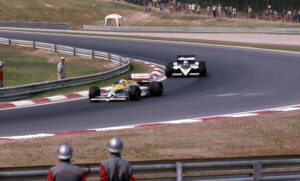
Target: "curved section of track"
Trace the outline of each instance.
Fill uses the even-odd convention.
[[[58,132],[82,129],[96,128],[163,121],[205,116],[246,111],[296,104],[300,103],[300,70],[300,58],[299,54],[269,51],[253,49],[220,46],[197,44],[127,39],[47,34],[12,32],[5,32],[1,31],[0,36],[5,37],[40,41],[110,52],[124,56],[148,61],[164,65],[168,61],[174,60],[178,54],[195,54],[197,58],[206,61],[209,73],[207,78],[181,78],[167,79],[164,83],[165,91],[162,97],[147,98],[137,102],[103,103],[92,104],[87,100],[79,100],[57,104],[11,110],[0,111],[0,136],[6,136],[32,134],[43,132]]]

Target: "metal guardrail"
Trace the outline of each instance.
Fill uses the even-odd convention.
[[[120,66],[115,69],[101,73],[65,79],[61,80],[57,80],[31,84],[19,86],[8,87],[4,88],[0,88],[0,100],[4,101],[13,100],[24,98],[44,91],[52,90],[60,88],[81,85],[95,82],[106,79],[110,77],[115,76],[127,72],[130,68],[130,64],[128,59],[123,57],[105,52],[97,51],[66,46],[46,43],[33,41],[18,40],[16,39],[0,38],[0,44],[21,46],[30,47],[57,52],[63,54],[78,56],[88,58],[96,58],[105,60],[114,63]]]
[[[70,30],[71,28],[70,24],[68,23],[52,23],[34,22],[25,22],[7,21],[0,21],[0,27],[8,27],[25,28],[30,28],[47,29],[53,29],[66,30]]]
[[[137,162],[131,162],[133,169],[134,177],[138,180],[148,181],[152,180],[171,181],[193,180],[210,181],[265,181],[270,180],[274,181],[281,180],[300,180],[300,155],[295,156],[281,156],[259,157],[235,158],[208,159],[188,160],[151,161]],[[0,168],[0,180],[10,181],[11,180],[18,181],[41,180],[45,180],[47,174],[47,170],[52,166],[35,166],[31,167],[20,167]],[[78,164],[82,168],[89,178],[99,178],[99,163],[95,163],[91,164]]]
[[[213,28],[191,27],[165,27],[137,26],[122,26],[118,27],[114,26],[106,26],[88,25],[84,25],[84,30],[91,31],[122,31],[127,32],[125,31],[146,32],[177,32],[198,33],[273,33],[294,34],[299,34],[300,32],[300,28]]]

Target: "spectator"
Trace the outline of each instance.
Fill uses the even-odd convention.
[[[211,17],[211,7],[209,5],[207,8],[207,13],[208,17]]]
[[[224,9],[225,14],[228,18],[228,6],[225,6]]]
[[[222,13],[222,8],[221,4],[219,4],[217,9],[218,11],[217,15],[218,17],[223,16]]]
[[[213,5],[212,11],[213,9],[213,17],[216,18],[217,14],[217,9],[216,5]]]
[[[228,16],[231,17],[232,17],[232,15],[233,9],[231,5],[228,7]]]
[[[248,6],[248,19],[252,17],[252,10],[251,6]]]
[[[282,21],[285,22],[287,21],[287,13],[286,9],[283,9],[282,14]]]
[[[61,57],[60,62],[57,66],[58,76],[58,80],[64,79],[65,77],[65,67],[64,62],[65,64],[65,58],[63,57]]]
[[[295,9],[293,12],[293,22],[297,23],[298,15],[298,11]]]
[[[236,18],[236,12],[237,14],[236,9],[237,8],[233,8],[232,11],[233,18]]]
[[[132,171],[130,164],[126,161],[121,158],[121,152],[123,149],[123,145],[122,141],[118,138],[112,138],[109,143],[108,146],[108,150],[111,154],[111,157],[100,164],[100,181],[116,181],[114,180],[123,181],[134,181],[135,179],[133,178]]]
[[[3,73],[2,69],[4,65],[4,64],[1,60],[0,62],[0,88],[4,87]]]
[[[273,19],[273,10],[271,9],[271,5],[268,5],[267,14],[269,22],[270,21],[274,20]]]
[[[298,10],[298,17],[297,22],[299,22],[300,20],[299,15],[300,17],[300,7]]]
[[[84,173],[81,168],[72,164],[71,165],[72,151],[73,153],[72,147],[68,144],[64,143],[66,144],[61,144],[58,148],[57,152],[59,160],[59,164],[56,165],[49,169],[48,172],[47,181],[86,181],[86,179]]]
[[[200,5],[198,5],[197,8],[197,14],[201,15],[200,14],[201,12],[200,8]]]
[[[178,1],[177,6],[179,14],[180,13],[182,8],[182,3]]]
[[[287,21],[290,22],[291,22],[292,18],[292,11],[290,10],[288,10],[287,17]]]

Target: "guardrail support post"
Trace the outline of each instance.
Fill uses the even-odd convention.
[[[183,181],[182,174],[183,169],[182,168],[182,163],[180,162],[176,162],[176,181]]]
[[[254,162],[253,163],[253,180],[255,181],[259,181],[261,180],[261,176],[262,164],[260,162],[256,161]]]
[[[36,43],[37,42],[33,41],[33,46],[34,50],[36,47]]]
[[[92,51],[92,59],[94,59],[95,55],[95,53],[93,49]]]
[[[119,60],[119,66],[123,65],[122,64],[122,59],[120,55]]]
[[[111,56],[109,52],[108,55],[108,61],[111,62]]]
[[[9,47],[11,44],[11,39],[9,37],[8,42]]]
[[[73,55],[76,56],[76,48],[74,46],[73,51]]]
[[[58,45],[54,44],[54,52],[57,52],[57,46]]]

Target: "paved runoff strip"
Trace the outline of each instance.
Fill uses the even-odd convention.
[[[79,92],[67,93],[62,95],[50,96],[51,97],[40,98],[28,100],[17,101],[0,103],[0,111],[2,110],[11,109],[15,109],[19,108],[37,106],[45,104],[57,103],[62,102],[74,100],[88,97],[89,91],[81,91]],[[152,68],[152,74],[156,80],[162,80],[164,77],[164,70],[162,66],[158,65],[148,62],[140,60],[132,59],[129,60],[132,61],[143,63],[148,66]],[[111,87],[103,87],[105,88],[101,88],[101,91],[105,92],[106,91]]]
[[[255,116],[268,114],[272,114],[282,112],[293,111],[300,110],[300,105],[294,105],[292,106],[280,107],[276,108],[244,112],[229,114],[220,115],[205,117],[192,118],[188,119],[174,120],[162,122],[147,123],[143,124],[138,124],[123,126],[119,126],[103,128],[86,129],[82,130],[78,130],[62,132],[50,133],[43,133],[28,135],[18,136],[0,137],[0,141],[3,140],[14,140],[27,139],[36,138],[49,137],[63,135],[78,134],[82,133],[95,132],[100,132],[116,130],[132,129],[137,128],[144,127],[148,127],[164,125],[171,125],[189,123],[194,123],[213,120],[219,120],[229,118],[237,118]]]

